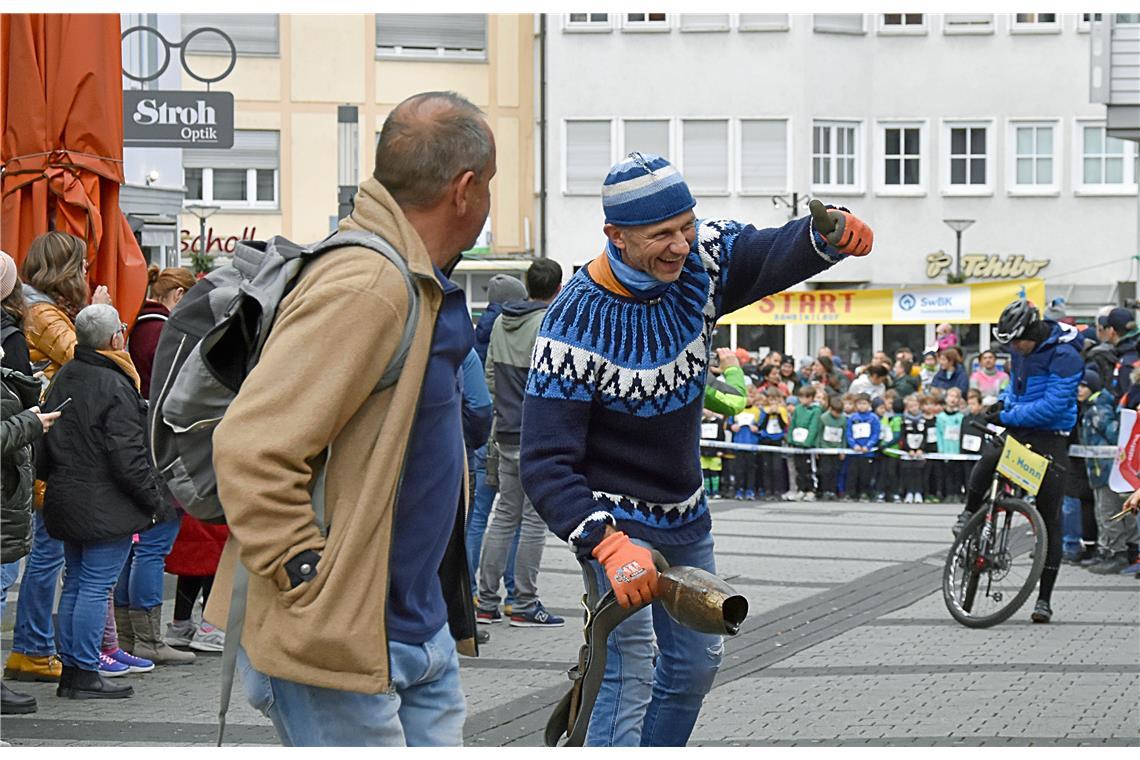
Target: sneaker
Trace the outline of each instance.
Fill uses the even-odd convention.
[[[203,621],[198,627],[194,633],[189,646],[193,650],[208,652],[220,652],[224,650],[225,639],[225,635],[223,631],[210,624]]]
[[[914,496],[914,503],[919,504],[924,504],[924,499],[922,493],[916,493]]]
[[[1079,561],[1079,566],[1086,568],[1104,561],[1112,555],[1102,551],[1099,548],[1095,551],[1090,553]]]
[[[876,495],[874,501],[877,503],[886,503],[886,495],[881,493]]]
[[[964,511],[958,515],[955,523],[952,529],[952,533],[956,538],[965,526],[972,516],[972,512]]]
[[[756,494],[754,490],[749,489],[745,491],[744,496],[744,500],[748,500],[751,501],[756,499]]]
[[[833,492],[827,491],[829,492],[824,492],[823,497],[822,497],[824,501],[837,501],[837,495]]]
[[[564,625],[564,619],[549,613],[540,603],[536,603],[531,609],[519,611],[510,616],[510,625],[516,627],[560,627]]]
[[[782,500],[787,501],[792,501],[797,500],[796,491],[793,489],[791,489],[781,495]]]
[[[1119,574],[1126,575],[1136,575],[1140,574],[1140,561],[1137,561],[1121,570]]]
[[[938,504],[942,503],[942,498],[933,495],[926,498],[926,503]]]
[[[189,647],[197,629],[192,619],[181,621],[175,620],[167,625],[166,632],[163,638],[164,643],[172,647]]]
[[[107,653],[114,660],[127,666],[130,673],[144,673],[153,671],[155,667],[154,662],[145,658],[137,657],[120,648],[116,648],[115,650]]]
[[[814,492],[804,492],[802,501],[807,502],[814,502],[818,499]]]
[[[497,608],[491,610],[478,609],[476,613],[476,622],[479,624],[491,624],[501,622],[503,617],[499,609]]]
[[[1049,604],[1043,600],[1038,600],[1035,606],[1034,610],[1031,614],[1031,620],[1035,623],[1049,623],[1053,613]]]
[[[741,489],[737,489],[734,495],[734,500],[744,500],[744,491]]]
[[[1118,552],[1111,555],[1102,561],[1091,565],[1087,569],[1094,574],[1118,574],[1130,565],[1125,552]]]
[[[111,678],[126,675],[130,670],[129,666],[115,659],[105,652],[100,652],[99,659],[98,672],[105,677]]]
[[[904,502],[906,504],[911,504],[915,503],[915,494],[911,492],[908,492],[905,497]]]
[[[490,641],[491,637],[489,632],[483,629],[477,629],[475,636],[476,642],[481,645],[487,644]]]
[[[891,500],[892,504],[898,504],[902,502],[902,496],[896,493],[892,495]]]

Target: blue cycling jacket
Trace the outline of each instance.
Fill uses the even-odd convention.
[[[1000,417],[1003,426],[1033,430],[1069,432],[1077,423],[1077,386],[1083,375],[1083,362],[1074,343],[1079,333],[1072,327],[1045,319],[1051,330],[1051,334],[1026,357],[1014,350],[1011,371],[1011,381],[1000,397],[1005,405]]]

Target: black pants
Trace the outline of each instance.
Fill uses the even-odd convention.
[[[814,484],[812,475],[813,475],[811,456],[810,454],[795,454],[796,478],[796,484],[797,490],[807,493],[813,491]]]
[[[956,501],[961,498],[964,483],[967,473],[962,466],[969,464],[964,461],[943,461],[943,468],[944,478],[943,483],[945,500],[950,501]]]
[[[178,576],[177,581],[173,619],[182,621],[191,619],[193,608],[200,591],[203,599],[203,608],[207,604],[212,585],[215,576]]]
[[[756,485],[756,472],[758,468],[757,452],[751,451],[741,451],[737,450],[735,458],[734,473],[734,485],[737,490],[746,490],[755,491]]]
[[[838,455],[822,454],[817,457],[817,465],[819,485],[819,491],[823,493],[828,493],[835,494],[837,490],[838,473],[840,464]]]
[[[1048,541],[1045,565],[1040,582],[1039,599],[1049,602],[1057,575],[1062,553],[1061,510],[1064,492],[1064,481],[1066,473],[1068,443],[1067,436],[1037,431],[1023,431],[1014,430],[1010,432],[1016,440],[1031,447],[1034,452],[1051,457],[1053,461],[1036,497],[1036,507],[1045,521]],[[973,513],[979,509],[991,486],[995,470],[1002,448],[989,442],[981,451],[981,458],[974,466],[967,486],[966,511]]]
[[[875,485],[876,490],[889,498],[899,493],[899,460],[893,457],[883,455],[875,460],[876,464]]]
[[[784,473],[785,467],[783,454],[776,452],[761,452],[761,456],[763,471],[763,487],[767,496],[776,496],[783,492],[785,479]]]
[[[901,490],[903,494],[921,494],[923,491],[924,477],[924,473],[926,462],[924,460],[910,459],[902,460],[899,464]]]
[[[926,497],[936,497],[941,498],[943,494],[944,480],[944,462],[940,460],[926,460],[924,472],[924,486],[923,490]]]
[[[872,479],[874,464],[874,459],[869,457],[856,455],[852,457],[848,472],[848,486],[846,490],[849,496],[856,497],[871,491],[872,487]]]

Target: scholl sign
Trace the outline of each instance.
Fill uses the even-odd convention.
[[[234,135],[234,101],[232,93],[220,92],[160,91],[154,90],[127,90],[123,92],[124,114],[124,147],[169,147],[187,149],[224,149],[232,147]]]

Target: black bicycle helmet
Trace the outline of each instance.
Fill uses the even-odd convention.
[[[1018,299],[1006,306],[1000,316],[997,324],[992,330],[994,339],[1003,344],[1008,343],[1025,335],[1027,331],[1040,321],[1040,314],[1037,308],[1028,300]]]

